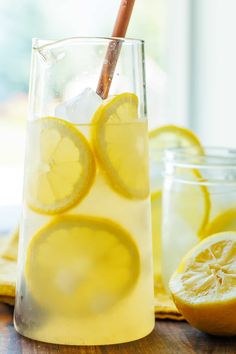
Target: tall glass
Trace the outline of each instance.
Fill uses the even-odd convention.
[[[55,42],[35,40],[33,46],[30,98],[30,111],[27,136],[27,146],[25,166],[24,201],[20,238],[17,289],[14,321],[17,332],[34,339],[52,343],[82,345],[100,345],[125,342],[135,340],[150,333],[154,325],[151,227],[148,164],[148,141],[146,111],[144,68],[144,43],[139,40],[99,38],[72,38]],[[108,99],[103,100],[95,93],[107,49],[117,42],[121,48]]]
[[[236,150],[223,148],[205,148],[201,154],[193,154],[190,148],[167,151],[165,159],[165,174],[163,192],[163,212],[162,235],[162,274],[163,280],[166,290],[168,290],[169,279],[178,266],[182,259],[188,251],[203,239],[213,234],[220,232],[236,230]]]

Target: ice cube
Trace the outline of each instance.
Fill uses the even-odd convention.
[[[90,123],[93,115],[98,108],[102,103],[103,101],[97,93],[90,88],[85,88],[80,94],[57,106],[55,110],[55,116],[66,120],[71,122],[75,124],[86,124]]]

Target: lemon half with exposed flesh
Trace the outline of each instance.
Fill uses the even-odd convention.
[[[176,306],[190,324],[202,331],[215,335],[236,335],[236,236],[236,232],[225,232],[210,236],[202,241],[185,256],[176,272],[172,276],[169,285]]]
[[[119,225],[107,219],[85,216],[76,216],[68,215],[58,217],[36,233],[31,240],[28,249],[25,270],[26,283],[32,296],[37,303],[50,311],[70,316],[85,316],[102,313],[120,302],[136,285],[140,271],[140,258],[138,249],[135,242],[129,233]]]
[[[124,93],[116,96],[100,107],[95,113],[92,121],[93,125],[92,130],[92,140],[95,154],[96,154],[101,169],[105,175],[110,185],[113,189],[127,198],[142,199],[146,198],[149,194],[148,152],[148,142],[147,125],[146,120],[138,120],[138,99],[136,95],[131,93]]]
[[[79,202],[88,192],[92,184],[95,173],[95,162],[92,151],[85,137],[71,124],[63,120],[52,117],[45,117],[33,122],[30,128],[30,150],[28,153],[28,166],[26,186],[27,194],[27,200],[30,208],[38,212],[48,214],[55,214],[67,210]]]

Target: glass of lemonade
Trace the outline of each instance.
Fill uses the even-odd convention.
[[[204,148],[201,153],[196,154],[189,148],[183,149],[174,149],[166,152],[165,161],[165,174],[163,192],[163,211],[162,234],[162,274],[163,280],[166,290],[168,290],[168,283],[171,276],[179,264],[181,260],[190,249],[203,239],[213,234],[226,231],[236,231],[236,150],[223,148]]]
[[[143,337],[152,331],[154,323],[150,201],[148,163],[148,147],[144,71],[144,44],[141,40],[98,38],[72,38],[54,42],[35,40],[33,46],[30,98],[30,111],[27,135],[23,211],[20,233],[19,258],[16,301],[14,320],[16,330],[27,337],[46,342],[75,345],[103,345],[131,341]],[[108,99],[102,100],[95,92],[108,46],[118,41],[121,48]]]
[[[168,124],[159,127],[149,132],[149,146],[150,164],[151,198],[152,222],[153,255],[154,263],[154,280],[156,288],[156,291],[159,291],[162,281],[161,259],[162,257],[162,193],[164,169],[164,159],[166,149],[182,148],[188,148],[197,153],[202,151],[202,146],[197,136],[193,132],[186,128],[174,125]]]

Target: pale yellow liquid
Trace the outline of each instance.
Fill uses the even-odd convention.
[[[162,212],[162,193],[161,191],[153,195],[151,201],[152,223],[152,234],[153,254],[154,276],[154,282],[155,284],[160,282],[161,272],[161,251],[162,247],[161,234]]]
[[[137,247],[140,257],[140,273],[136,282],[130,291],[112,306],[101,312],[95,312],[87,316],[56,314],[42,308],[27,286],[27,279],[25,279],[25,264],[29,242],[38,230],[49,223],[54,217],[40,214],[29,209],[25,201],[21,226],[19,262],[19,275],[17,285],[17,298],[15,310],[15,324],[17,331],[26,336],[41,341],[53,343],[75,345],[102,345],[132,341],[143,337],[152,331],[154,324],[152,255],[151,236],[150,198],[142,199],[133,199],[127,198],[116,192],[110,185],[96,162],[96,177],[90,190],[83,200],[64,214],[71,215],[85,215],[109,219],[128,231]],[[139,135],[139,143],[147,152],[147,125],[145,121],[142,121],[119,127],[120,136],[122,137],[122,129],[136,131]],[[29,152],[39,148],[33,145],[33,141],[28,147],[29,153],[26,162],[26,174],[27,167],[31,162],[34,154]],[[76,126],[89,140],[91,126]],[[120,144],[124,144],[121,137]],[[44,284],[45,289],[49,284]]]
[[[178,267],[184,256],[206,236],[199,237],[199,227],[202,221],[202,216],[206,207],[203,202],[203,197],[200,184],[183,182],[173,179],[170,183],[166,183],[165,187],[163,205],[162,241],[162,278],[166,291],[169,292],[169,281],[173,273]],[[236,195],[236,188],[234,184],[217,184],[213,185],[206,183],[202,188],[206,188],[209,194],[208,219],[204,226],[207,228],[211,224],[215,217],[220,215],[235,207]],[[219,225],[219,229],[215,228],[214,233],[226,231],[236,230],[236,219],[232,230],[228,227],[225,229]]]
[[[161,276],[161,268],[162,246],[162,186],[163,182],[162,173],[164,167],[159,158],[157,160],[155,152],[153,157],[150,152],[150,172],[151,194],[151,203],[152,225],[152,236],[153,254],[154,276],[154,284],[157,284],[159,287]]]

